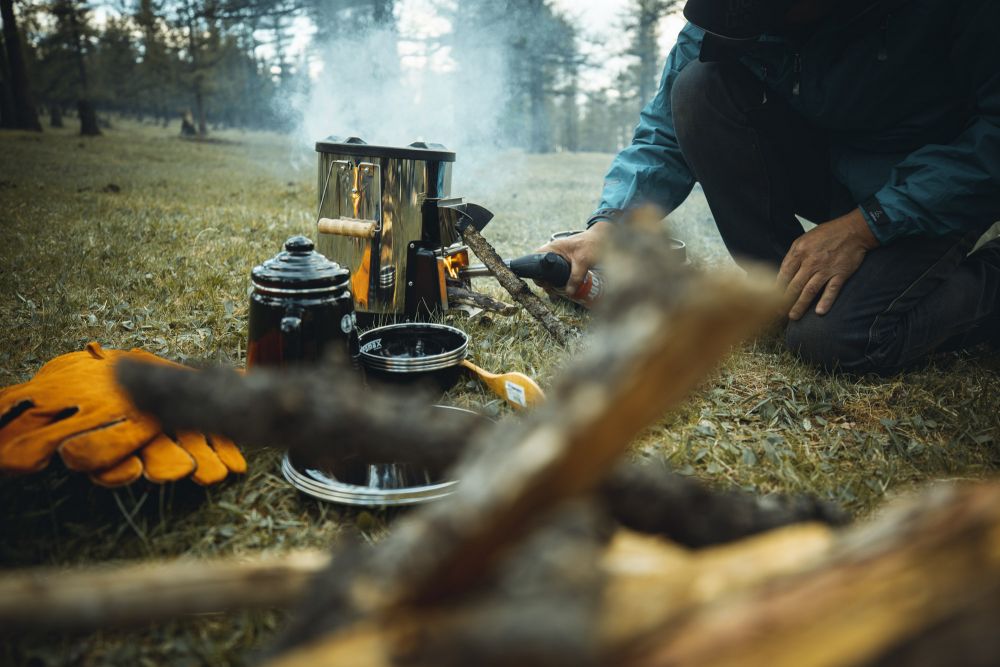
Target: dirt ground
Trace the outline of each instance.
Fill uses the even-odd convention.
[[[45,360],[95,340],[108,347],[139,347],[183,363],[244,363],[249,273],[255,264],[275,254],[289,235],[312,234],[316,201],[316,168],[311,146],[285,136],[220,132],[208,143],[182,141],[171,131],[119,120],[101,139],[81,140],[70,129],[0,135],[0,386],[26,381]],[[635,443],[634,452],[716,485],[731,485],[757,492],[812,493],[842,505],[859,518],[872,513],[886,497],[935,480],[993,477],[1000,462],[1000,394],[996,392],[1000,357],[986,350],[940,356],[925,367],[891,378],[831,377],[802,366],[783,350],[775,335],[764,335],[738,350],[679,411],[667,416]],[[193,558],[329,545],[349,531],[376,542],[391,529],[393,513],[357,511],[318,503],[289,488],[278,474],[276,451],[250,453],[250,473],[207,491],[185,482],[163,488],[143,483],[117,491],[96,488],[55,463],[42,473],[0,480],[0,569],[172,557]],[[498,216],[486,233],[508,255],[531,251],[555,231],[579,228],[593,207],[610,155],[529,155],[470,151],[459,155],[454,193],[491,208]],[[37,635],[0,638],[0,665],[241,665],[281,627],[281,612],[210,616],[136,630],[69,637]],[[528,317],[469,325],[474,361],[488,369],[525,371],[546,387],[566,358]],[[688,242],[694,262],[708,269],[729,261],[699,192],[671,218],[675,234]],[[505,409],[470,380],[452,391],[446,401],[496,414]],[[561,307],[563,317],[585,325],[579,312]]]

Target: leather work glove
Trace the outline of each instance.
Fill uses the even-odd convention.
[[[57,451],[68,469],[89,473],[92,481],[105,486],[121,486],[143,477],[158,484],[190,477],[197,483],[205,485],[221,482],[230,472],[244,473],[247,464],[236,446],[229,439],[193,433],[178,433],[176,440],[163,433],[156,422],[138,412],[115,381],[113,370],[116,361],[124,358],[185,368],[140,350],[124,351],[104,350],[96,343],[89,343],[83,351],[62,355],[45,364],[30,381],[0,390],[0,472],[25,473],[42,470]]]

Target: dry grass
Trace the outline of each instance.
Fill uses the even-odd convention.
[[[96,340],[109,347],[140,347],[180,361],[240,363],[244,357],[248,275],[253,264],[275,253],[288,235],[311,232],[315,196],[315,169],[310,149],[279,136],[224,134],[213,144],[186,143],[165,131],[121,122],[103,138],[83,141],[69,131],[0,134],[0,321],[4,322],[0,352],[0,386],[23,381],[45,360]],[[859,516],[870,512],[888,495],[929,480],[991,476],[999,464],[1000,404],[996,356],[949,355],[920,370],[889,379],[829,377],[797,364],[770,336],[744,347],[680,410],[649,431],[636,444],[636,455],[663,460],[687,475],[757,491],[810,492],[839,502]],[[187,482],[166,488],[140,485],[114,492],[96,488],[54,466],[42,474],[0,481],[0,567],[259,552],[330,543],[343,531],[357,531],[374,541],[390,529],[391,515],[354,511],[316,503],[287,488],[276,472],[276,453],[252,454],[250,475],[206,492]],[[491,208],[499,215],[487,233],[506,254],[529,251],[557,230],[577,228],[592,207],[609,155],[531,157],[508,153],[501,156],[460,156],[455,192]],[[0,664],[240,664],[281,625],[277,612],[201,618],[127,633],[102,633],[85,637],[22,637],[0,643]],[[476,361],[488,369],[525,371],[546,385],[565,358],[529,319],[519,318],[469,326]],[[726,260],[698,194],[673,217],[679,235],[689,241],[697,261],[710,264]],[[503,408],[471,381],[454,390],[449,401],[496,412]],[[579,313],[562,307],[563,316],[579,320]]]

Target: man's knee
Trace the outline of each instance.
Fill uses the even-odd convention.
[[[830,316],[820,316],[811,311],[797,321],[790,321],[785,332],[785,339],[788,349],[807,363],[829,371],[864,372],[875,370],[866,354],[866,333],[853,330],[848,323]]]
[[[681,71],[671,89],[671,106],[675,130],[679,138],[688,139],[697,135],[700,123],[706,122],[713,114],[709,113],[712,108],[716,106],[725,82],[725,68],[718,63],[705,63],[698,61],[692,61]]]

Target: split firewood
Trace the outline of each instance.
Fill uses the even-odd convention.
[[[659,627],[641,644],[634,635],[620,644],[619,662],[641,665],[710,665],[797,667],[870,664],[897,665],[992,665],[1000,663],[1000,645],[996,633],[1000,617],[1000,484],[935,488],[838,537],[826,556],[776,578],[770,577],[747,587],[724,586],[713,597],[680,613],[659,614]],[[715,576],[715,567],[702,576]],[[965,627],[959,624],[970,619],[976,620]],[[638,618],[638,607],[629,617]]]
[[[515,315],[519,312],[518,307],[501,301],[482,293],[458,285],[448,284],[447,291],[449,304],[453,306],[460,305],[469,306],[507,317]]]
[[[196,614],[290,606],[299,598],[308,582],[330,562],[329,555],[318,551],[300,551],[254,559],[180,560],[171,562],[65,570],[61,568],[39,568],[4,573],[0,578],[0,633],[28,630],[91,630],[110,627],[129,627]]]
[[[484,265],[489,268],[501,286],[508,291],[513,299],[527,310],[560,345],[566,346],[576,334],[574,330],[566,326],[530,288],[525,281],[512,272],[495,249],[480,233],[474,226],[469,225],[462,232],[463,240]]]

